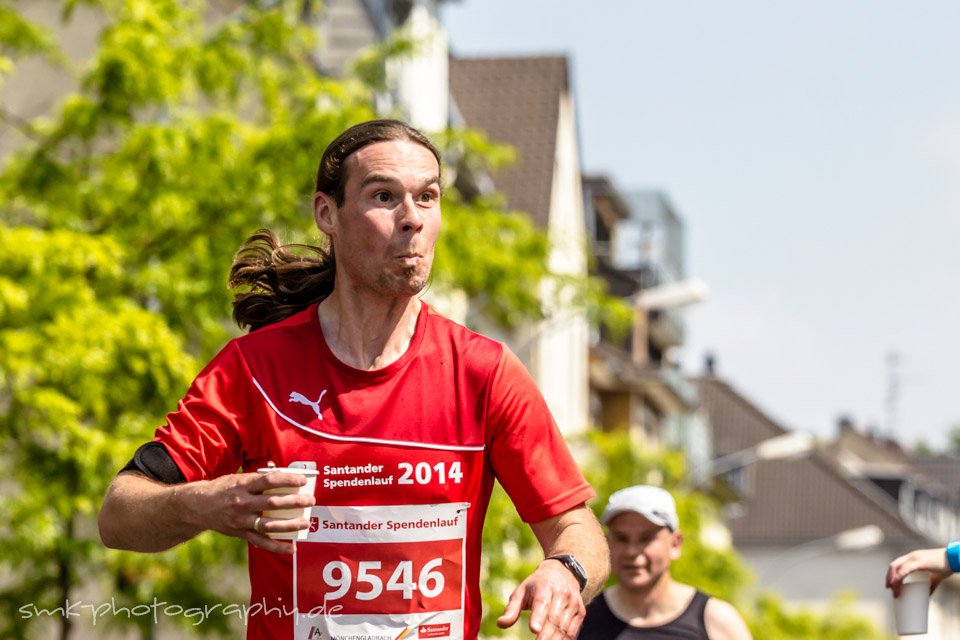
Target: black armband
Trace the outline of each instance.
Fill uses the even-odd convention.
[[[166,484],[175,484],[187,482],[185,477],[167,450],[164,444],[159,442],[149,442],[139,447],[132,458],[120,471],[138,471],[150,478]]]

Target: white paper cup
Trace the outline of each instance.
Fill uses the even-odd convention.
[[[257,469],[258,473],[281,473],[302,475],[307,478],[306,484],[298,487],[282,487],[266,490],[263,494],[280,495],[296,494],[313,495],[315,491],[316,479],[318,472],[315,468],[308,468],[304,466],[294,466],[298,464],[308,465],[313,463],[293,463],[288,467],[265,467]],[[264,518],[292,519],[310,516],[311,507],[301,508],[269,510],[263,512]],[[309,532],[308,528],[295,531],[279,532],[273,532],[266,534],[273,539],[305,540]]]
[[[896,624],[896,630],[899,635],[909,635],[926,634],[928,626],[928,611],[930,592],[930,574],[925,571],[916,571],[906,576],[902,583],[899,597],[894,598],[894,613]]]

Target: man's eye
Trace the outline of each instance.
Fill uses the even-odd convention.
[[[390,194],[385,191],[379,191],[374,194],[374,199],[379,202],[388,202],[390,198]]]
[[[437,198],[437,194],[430,192],[426,192],[420,195],[420,202],[434,202]]]

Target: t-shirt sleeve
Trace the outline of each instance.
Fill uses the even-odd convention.
[[[488,416],[488,435],[489,459],[497,478],[510,497],[524,522],[533,523],[552,517],[584,503],[595,495],[576,463],[536,384],[517,357],[505,346],[501,359],[491,379]]]
[[[230,342],[204,369],[196,378],[174,412],[167,414],[166,424],[156,430],[154,441],[163,443],[187,481],[205,480],[236,472],[243,462],[245,450],[250,449],[249,430],[245,433],[242,426],[253,418],[254,405],[250,401],[255,394],[250,373],[235,342]]]

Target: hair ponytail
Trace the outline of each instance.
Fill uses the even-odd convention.
[[[227,285],[232,289],[242,289],[233,295],[233,319],[240,326],[255,330],[289,317],[330,294],[334,286],[335,263],[332,252],[320,247],[301,244],[284,245],[272,230],[261,228],[249,237],[235,254]]]

